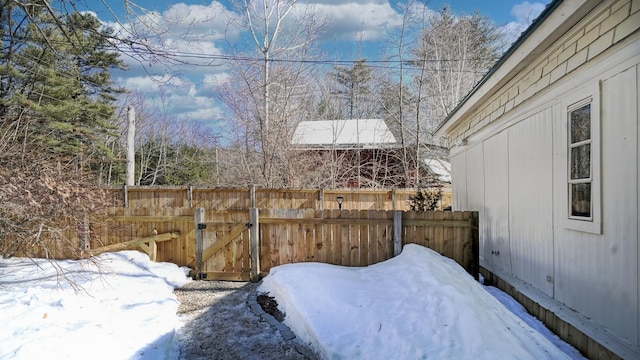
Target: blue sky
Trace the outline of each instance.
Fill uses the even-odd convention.
[[[232,42],[240,43],[243,38],[242,30],[228,26],[230,9],[228,1],[196,0],[175,1],[171,0],[136,0],[128,1],[134,13],[125,14],[123,0],[86,0],[76,3],[78,11],[88,10],[94,12],[102,21],[125,31],[144,23],[153,25],[162,36],[146,39],[156,44],[162,43],[178,51],[216,57],[228,55],[230,50],[224,42],[225,32]],[[128,57],[123,57],[129,65],[129,71],[113,73],[114,78],[119,85],[143,94],[150,106],[160,106],[160,95],[164,98],[169,114],[179,120],[195,120],[214,127],[217,121],[225,117],[225,111],[213,96],[217,84],[229,80],[223,66],[178,66],[179,73],[171,75],[161,64],[146,61],[145,67]],[[319,41],[327,59],[334,60],[354,60],[363,56],[371,60],[381,60],[384,56],[382,50],[386,31],[400,25],[399,1],[375,0],[299,0],[298,4],[312,3],[319,10],[332,16],[326,34]],[[477,10],[515,38],[544,8],[551,0],[522,1],[518,0],[445,0],[421,1],[427,11],[438,11],[447,3],[456,15],[468,15]],[[114,20],[113,13],[117,16],[119,21]]]

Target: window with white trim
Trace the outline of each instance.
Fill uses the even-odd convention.
[[[593,177],[591,150],[592,139],[591,134],[591,98],[571,107],[568,114],[569,126],[569,177],[568,181],[569,189],[569,218],[591,221],[593,212],[592,190]]]
[[[601,185],[600,122],[600,90],[599,83],[594,83],[582,88],[576,88],[565,100],[566,128],[567,132],[566,141],[567,170],[566,185],[566,228],[574,230],[598,234],[602,234]]]

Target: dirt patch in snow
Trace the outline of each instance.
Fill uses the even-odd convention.
[[[277,321],[282,322],[284,321],[285,315],[278,309],[278,305],[274,297],[272,297],[267,294],[259,294],[257,297],[257,302],[261,307],[263,311],[269,314],[274,317]]]
[[[284,338],[278,328],[266,320],[267,314],[249,307],[250,297],[256,297],[253,301],[263,302],[271,312],[277,314],[277,302],[265,294],[257,295],[255,289],[259,284],[216,281],[193,281],[174,291],[180,303],[178,313],[181,325],[176,333],[180,347],[180,359],[188,360],[201,359],[306,359],[315,360],[319,358],[308,347],[297,338]]]

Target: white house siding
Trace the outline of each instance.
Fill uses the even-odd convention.
[[[513,275],[543,291],[546,295],[553,296],[553,288],[552,279],[547,277],[553,277],[553,219],[551,210],[553,197],[552,180],[552,154],[551,109],[547,109],[520,122],[508,129],[509,177],[509,218],[511,254],[516,261],[512,261]]]
[[[638,94],[637,65],[610,77],[602,77],[601,84],[602,201],[603,226],[602,235],[573,231],[556,226],[557,260],[557,278],[556,299],[585,314],[596,322],[605,325],[612,332],[622,336],[636,345],[640,344],[639,331],[639,322],[638,233]],[[557,208],[566,207],[566,203],[559,198]],[[558,211],[556,218],[560,221],[564,214]],[[567,179],[564,173],[557,176]]]
[[[556,274],[555,299],[607,328],[610,332],[623,338],[636,346],[640,344],[639,272],[638,225],[638,91],[637,65],[628,68],[617,66],[589,82],[599,84],[601,107],[601,149],[602,207],[603,224],[601,235],[567,229],[563,222],[566,218],[566,154],[562,140],[567,137],[566,130],[561,121],[555,124],[554,131],[560,135],[553,146],[559,149],[554,160],[554,188],[562,195],[555,198],[554,213],[555,225],[555,270]]]
[[[640,248],[639,244],[640,190],[639,100],[640,76],[640,0],[602,2],[535,59],[529,59],[531,65],[520,72],[492,95],[463,114],[446,131],[451,145],[454,210],[480,209],[481,265],[497,269],[532,286],[557,302],[560,316],[624,358],[640,358]],[[585,89],[593,89],[600,106],[600,169],[596,169],[600,176],[602,229],[594,232],[572,230],[567,224],[567,138],[566,105]],[[482,152],[483,167],[475,165]],[[471,184],[481,178],[482,186]],[[499,257],[490,252],[500,250]]]
[[[469,210],[482,212],[484,208],[484,192],[485,184],[484,180],[483,151],[483,146],[481,144],[471,148],[466,152],[467,174],[467,206]]]
[[[460,209],[467,206],[467,179],[466,158],[466,154],[464,153],[451,158],[452,172],[452,209]]]
[[[480,257],[490,262],[512,275],[509,235],[509,159],[507,131],[503,131],[484,141],[484,184],[485,202],[481,217],[483,234],[481,234]]]
[[[532,108],[540,110],[515,113],[514,118],[504,117],[507,126],[496,127],[494,133],[488,132],[484,138],[454,152],[453,161],[454,210],[480,210],[481,253],[484,263],[499,267],[598,324],[636,347],[640,344],[640,284],[638,216],[639,186],[638,165],[640,158],[638,115],[638,88],[640,84],[638,66],[606,66],[607,72],[598,75],[588,72],[574,86],[562,88],[562,93],[552,93],[532,103]],[[567,176],[565,100],[580,94],[577,89],[596,88],[601,106],[601,161],[603,230],[601,235],[567,229],[565,225],[567,212],[566,187]],[[491,254],[498,249],[500,255]],[[631,63],[640,61],[637,56]]]
[[[610,307],[605,307],[599,315],[598,321],[606,319],[613,324],[618,324],[612,328],[616,334],[629,334],[630,338],[638,344],[640,339],[638,317],[639,290],[638,265],[638,214],[637,210],[638,198],[637,158],[638,150],[638,96],[637,65],[602,81],[602,142],[608,146],[602,148],[603,195],[603,222],[606,226],[604,239],[603,254],[603,265],[609,268],[611,274],[619,274],[606,279],[600,279],[609,285],[604,286],[604,295],[615,294],[614,298],[616,302],[609,302]],[[612,311],[611,309],[618,306],[626,311]],[[635,318],[628,315],[636,313]],[[637,286],[627,286],[633,283]]]

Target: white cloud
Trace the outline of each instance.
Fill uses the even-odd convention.
[[[166,66],[161,58],[148,57],[135,59],[127,56],[121,57],[131,68],[125,73],[115,72],[114,79],[117,85],[140,92],[152,107],[162,108],[163,104],[170,115],[177,119],[207,122],[215,121],[225,117],[224,108],[216,99],[220,85],[230,82],[229,75],[216,59],[230,54],[229,45],[241,48],[248,35],[238,25],[236,13],[224,7],[222,0],[216,0],[207,5],[189,5],[182,3],[174,4],[162,12],[139,12],[138,16],[128,17],[131,21],[125,24],[109,23],[111,27],[133,39],[148,42],[149,46],[183,54],[173,59],[189,63]],[[318,41],[326,44],[333,43],[342,51],[359,41],[364,41],[363,47],[378,48],[389,29],[397,29],[403,24],[398,3],[384,0],[309,0],[297,4],[301,7],[289,15],[293,18],[302,14],[302,7],[309,3],[321,15],[330,16],[325,35]],[[543,3],[525,1],[512,7],[511,12],[515,20],[500,28],[509,36],[508,44],[512,43],[545,8]],[[416,13],[430,15],[435,13],[420,1],[417,5]],[[246,49],[256,49],[251,43]]]
[[[519,4],[515,4],[512,8],[511,13],[516,19],[517,23],[526,25],[526,26],[530,25],[532,21],[539,16],[541,12],[545,9],[545,5],[541,3],[530,3],[527,1]]]
[[[155,80],[148,76],[146,77],[121,77],[116,79],[119,85],[127,87],[130,90],[138,92],[144,97],[147,104],[150,108],[161,109],[166,110],[168,115],[177,120],[183,121],[185,120],[214,121],[223,117],[223,111],[219,104],[211,94],[207,92],[203,92],[197,83],[184,79],[166,76],[160,79]]]
[[[130,68],[125,72],[114,71],[113,78],[116,85],[140,93],[151,107],[163,108],[175,119],[204,121],[221,118],[223,110],[213,97],[215,87],[227,78],[222,67],[217,66],[216,58],[225,54],[225,39],[236,39],[240,33],[239,29],[231,25],[231,18],[236,16],[217,1],[213,1],[208,5],[189,5],[182,3],[174,4],[162,12],[136,8],[137,14],[129,14],[127,23],[105,22],[106,26],[113,28],[121,38],[133,40],[147,44],[151,51],[140,46],[126,50],[126,41],[120,44],[126,51],[121,58]],[[160,55],[168,53],[175,55],[168,58]]]
[[[132,90],[144,93],[154,92],[158,92],[158,79],[154,79],[149,76],[129,76],[127,77],[118,77],[114,80],[118,85],[124,87],[129,90]],[[163,77],[159,79],[167,81],[170,79],[167,77]]]
[[[327,30],[327,37],[338,40],[345,40],[356,41],[360,40],[369,41],[381,40],[384,35],[385,26],[394,27],[401,24],[401,15],[392,8],[389,2],[385,1],[352,1],[348,2],[332,1],[321,1],[316,3],[316,6],[322,13],[331,16],[331,22]]]
[[[201,89],[206,90],[204,91],[210,90],[214,90],[222,84],[228,83],[232,77],[228,73],[224,72],[218,72],[216,73],[206,73],[203,77]]]
[[[514,42],[518,39],[518,38],[541,13],[545,8],[545,4],[541,3],[530,3],[526,0],[525,2],[513,5],[511,11],[511,15],[515,17],[516,21],[510,22],[500,28],[500,31],[506,35],[505,50]]]

